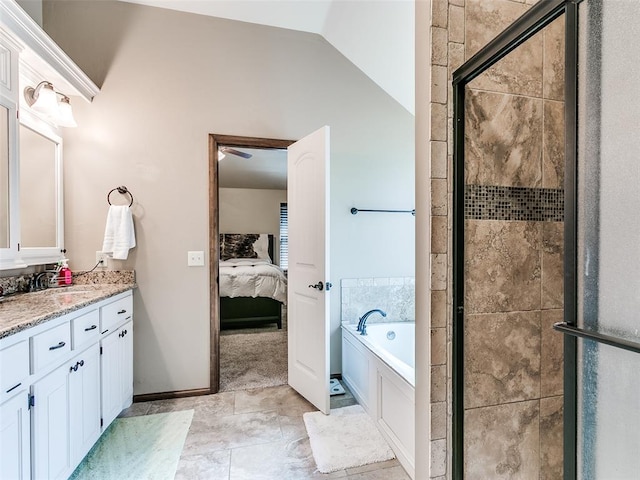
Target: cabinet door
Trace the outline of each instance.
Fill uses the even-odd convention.
[[[101,392],[103,428],[107,428],[110,423],[115,419],[122,409],[122,390],[121,381],[123,368],[122,361],[123,356],[121,352],[123,343],[121,331],[117,330],[112,333],[101,340],[102,353],[100,361],[101,365]]]
[[[128,408],[131,404],[133,395],[133,323],[130,321],[123,326],[124,335],[122,339],[123,341],[123,348],[122,353],[123,357],[122,364],[122,404],[121,409]]]
[[[102,350],[101,360],[102,404],[103,429],[106,429],[122,410],[130,405],[133,392],[133,335],[132,322],[130,321],[109,335],[103,338],[101,342]]]
[[[69,368],[69,378],[70,400],[69,406],[70,424],[70,436],[72,460],[73,466],[78,464],[97,440],[101,434],[100,417],[100,362],[99,345],[95,344],[75,358]]]
[[[15,396],[0,406],[0,479],[26,480],[30,478],[30,420],[28,408],[28,391],[24,389]]]
[[[69,422],[69,365],[65,364],[37,382],[33,385],[34,405],[32,409],[33,447],[32,456],[35,479],[52,479],[65,478],[70,473],[71,461]]]

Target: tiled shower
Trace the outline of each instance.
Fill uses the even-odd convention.
[[[562,478],[562,446],[563,370],[562,336],[551,327],[563,319],[563,279],[564,59],[564,19],[559,19],[531,38],[467,85],[465,97],[464,312],[464,479],[536,478],[545,479]]]

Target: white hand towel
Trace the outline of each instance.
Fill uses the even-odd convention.
[[[127,260],[129,248],[130,249],[136,246],[135,234],[132,214],[128,205],[111,205],[108,212],[102,251],[106,253],[113,253],[113,259]]]

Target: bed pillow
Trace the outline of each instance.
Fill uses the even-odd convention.
[[[268,252],[269,239],[267,234],[221,234],[221,240],[220,257],[222,261],[237,258],[263,259],[271,262]]]

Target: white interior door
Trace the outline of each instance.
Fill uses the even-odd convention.
[[[290,146],[288,150],[288,231],[289,248],[288,263],[288,384],[325,414],[329,414],[329,345],[330,323],[329,295],[325,285],[329,278],[329,127],[325,126]]]

